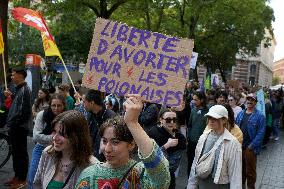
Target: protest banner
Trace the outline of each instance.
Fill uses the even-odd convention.
[[[219,78],[218,74],[211,74],[211,85],[213,88],[217,88],[219,85]]]
[[[85,87],[99,90],[103,92],[114,93],[123,96],[126,94],[140,94],[145,100],[161,104],[165,104],[171,106],[177,106],[181,104],[184,90],[189,71],[190,62],[193,46],[193,40],[183,39],[167,36],[163,34],[142,30],[120,23],[100,18],[97,18],[92,42],[89,53],[88,60],[83,78],[83,84]]]

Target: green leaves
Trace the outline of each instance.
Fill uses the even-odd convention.
[[[262,40],[266,39],[264,45],[268,47],[271,39],[265,36],[265,28],[272,32],[271,22],[274,20],[273,11],[267,4],[267,0],[142,0],[55,0],[46,0],[41,3],[34,6],[33,9],[40,10],[46,19],[49,27],[64,58],[73,61],[82,60],[86,61],[90,46],[96,17],[99,16],[126,23],[131,26],[167,34],[180,37],[189,37],[195,39],[195,51],[199,53],[199,64],[204,64],[211,67],[212,71],[219,68],[221,72],[230,68],[235,62],[236,53],[247,53],[255,55],[257,47],[260,45]],[[23,53],[27,52],[28,50],[43,54],[41,41],[36,31],[30,30],[26,40],[20,42],[27,43],[22,47],[26,49]],[[9,34],[11,47],[10,55],[17,54],[17,42],[21,32],[16,23],[9,24],[10,30]],[[31,40],[34,44],[29,44]]]

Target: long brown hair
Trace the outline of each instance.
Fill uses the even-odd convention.
[[[228,126],[227,128],[230,132],[231,130],[234,126],[235,122],[234,121],[234,113],[230,105],[226,103],[227,104],[222,105],[227,109],[228,113]]]
[[[92,154],[91,139],[87,122],[82,113],[79,112],[74,110],[69,110],[71,111],[66,111],[60,114],[56,117],[52,123],[52,128],[54,129],[56,123],[60,123],[62,126],[62,130],[63,136],[69,139],[71,146],[72,149],[71,160],[74,161],[75,166],[84,167],[88,166],[90,163],[90,157]],[[60,158],[62,157],[62,153],[61,152],[57,152],[54,150],[52,150],[53,146],[49,151],[55,153],[56,157]]]

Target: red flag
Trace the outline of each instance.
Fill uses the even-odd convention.
[[[20,7],[12,9],[12,12],[14,19],[18,20],[18,21],[35,28],[41,31],[41,33],[46,57],[47,56],[59,56],[60,59],[62,59],[61,55],[54,40],[54,39],[49,31],[44,19],[41,15],[41,14],[33,10],[25,8]]]
[[[18,21],[35,28],[43,32],[49,31],[48,30],[45,23],[43,18],[42,18],[41,14],[33,10],[25,8],[19,7],[12,9],[12,14],[14,18],[14,19],[18,20]]]

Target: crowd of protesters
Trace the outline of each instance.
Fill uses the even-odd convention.
[[[109,188],[143,188],[172,189],[176,188],[176,179],[183,154],[187,154],[187,162],[188,178],[187,189],[207,189],[222,188],[238,189],[245,188],[254,189],[256,181],[256,168],[257,156],[270,140],[278,141],[283,112],[283,90],[270,91],[265,89],[265,115],[255,108],[257,103],[256,89],[243,86],[217,88],[203,91],[192,81],[188,81],[186,87],[182,104],[178,107],[169,107],[144,101],[139,95],[130,95],[123,97],[119,97],[114,94],[107,94],[91,89],[85,93],[81,93],[81,80],[76,85],[76,92],[67,84],[59,85],[56,90],[47,83],[43,83],[42,87],[38,92],[38,97],[32,102],[30,90],[25,82],[26,72],[22,67],[12,69],[11,83],[8,90],[0,89],[1,126],[9,127],[9,134],[11,138],[14,177],[4,183],[12,189],[24,187],[28,178],[28,188],[96,188],[100,189]],[[30,163],[27,151],[27,140],[30,124],[33,124],[33,139],[35,143]],[[185,128],[186,133],[181,133],[181,128]]]

